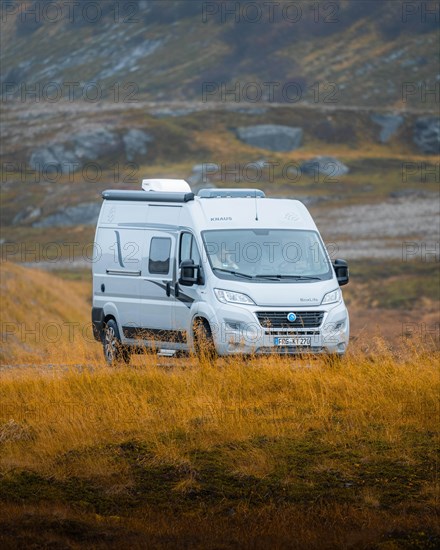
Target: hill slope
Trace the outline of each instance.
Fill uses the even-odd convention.
[[[333,82],[339,89],[338,103],[342,105],[395,106],[402,103],[402,82],[411,82],[415,86],[405,105],[436,110],[438,103],[432,94],[424,99],[419,90],[424,82],[431,90],[435,85],[438,72],[436,2],[427,2],[416,12],[404,2],[351,1],[339,0],[329,3],[277,2],[269,10],[267,2],[204,2],[200,0],[182,1],[177,0],[132,2],[125,0],[93,2],[94,8],[78,3],[76,8],[65,1],[57,11],[42,0],[29,0],[16,3],[2,18],[2,82],[11,86],[2,90],[8,92],[37,84],[58,83],[63,97],[75,89],[76,98],[94,103],[103,97],[119,103],[125,96],[127,103],[141,97],[156,100],[202,100],[203,83],[225,84],[229,89],[237,84],[258,83],[267,91],[263,83],[275,82],[273,101],[287,102],[291,92],[283,93],[283,84],[294,81],[301,87],[307,102],[315,102],[316,83]],[[85,93],[84,83],[94,82],[98,87]],[[53,99],[55,90],[53,86],[49,94]],[[218,94],[209,99],[221,100]],[[230,94],[227,101],[236,101]]]
[[[36,364],[46,362],[86,361],[96,352],[91,331],[89,315],[91,306],[87,298],[89,282],[64,281],[60,278],[36,269],[25,268],[9,262],[1,262],[1,306],[2,346],[0,361],[7,364],[28,363]]]

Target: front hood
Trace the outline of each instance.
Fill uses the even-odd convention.
[[[239,292],[246,294],[259,306],[290,307],[315,307],[320,305],[325,294],[338,288],[338,284],[335,278],[323,281],[288,283],[284,282],[248,283],[240,281],[225,280],[216,278],[213,282],[213,286],[217,288]]]

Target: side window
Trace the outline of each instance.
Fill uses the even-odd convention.
[[[194,238],[193,237],[192,242],[191,257],[196,265],[201,265],[201,261],[200,256],[198,249],[197,244]]]
[[[149,272],[153,274],[166,274],[169,272],[170,262],[171,240],[170,238],[157,237],[153,237],[150,244],[149,265]]]
[[[200,255],[194,238],[191,233],[182,233],[181,237],[180,248],[179,265],[183,260],[193,259],[196,265],[200,265]]]
[[[191,258],[191,253],[192,235],[189,233],[182,233],[181,238],[180,246],[180,250],[179,265],[183,260],[187,260]]]

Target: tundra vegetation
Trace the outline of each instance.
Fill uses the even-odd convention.
[[[436,517],[438,506],[439,355],[433,338],[412,333],[399,344],[360,331],[347,356],[338,363],[325,358],[254,357],[221,359],[214,364],[193,358],[169,359],[150,354],[134,357],[130,366],[107,367],[100,347],[86,330],[90,283],[5,263],[2,267],[2,327],[11,322],[3,336],[0,385],[0,546],[33,545],[73,548],[85,547],[215,548],[238,547],[265,548],[437,548],[440,538]]]

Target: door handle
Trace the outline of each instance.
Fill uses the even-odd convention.
[[[176,299],[179,295],[180,291],[178,282],[176,282],[174,286],[174,292]]]
[[[168,298],[171,294],[171,282],[169,281],[167,282],[166,283],[166,294]]]

